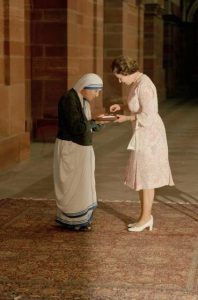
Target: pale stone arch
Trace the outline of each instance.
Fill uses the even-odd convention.
[[[193,22],[194,16],[196,12],[198,9],[198,0],[196,0],[192,5],[189,10],[187,14],[187,21],[189,22]]]

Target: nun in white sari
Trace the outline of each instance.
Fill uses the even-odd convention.
[[[102,126],[91,119],[90,101],[94,100],[98,96],[103,84],[102,80],[97,74],[91,73],[85,75],[75,84],[73,88],[63,95],[60,100],[58,106],[58,115],[59,127],[54,152],[54,162],[53,169],[54,181],[57,209],[56,221],[69,229],[80,230],[90,230],[94,210],[97,206],[97,199],[95,187],[95,157],[92,145],[92,132],[99,130]]]

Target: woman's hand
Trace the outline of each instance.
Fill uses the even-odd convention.
[[[112,105],[111,105],[109,109],[110,109],[110,112],[115,112],[121,110],[121,108],[119,104],[114,104]]]
[[[132,121],[133,120],[132,116],[121,115],[117,114],[116,116],[117,118],[114,122],[122,123],[126,121]]]

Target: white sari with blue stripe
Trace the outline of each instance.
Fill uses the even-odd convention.
[[[95,155],[92,146],[83,146],[70,141],[56,139],[54,153],[54,179],[56,199],[57,209],[57,214],[56,221],[61,224],[71,229],[77,226],[86,226],[92,223],[93,210],[97,207],[97,199],[95,187]],[[79,94],[80,101],[88,120],[91,120],[91,113],[90,106],[88,101],[83,101],[83,96]]]
[[[94,174],[95,170],[95,156],[92,146],[82,146],[72,142],[73,141],[68,141],[57,139],[55,144],[54,159],[54,176],[57,211],[56,221],[70,228],[77,226],[85,226],[91,224],[93,210],[97,207],[97,200],[95,186],[95,178]]]

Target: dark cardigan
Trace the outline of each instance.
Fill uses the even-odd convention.
[[[96,131],[100,130],[100,125],[95,123],[94,119],[88,121],[83,111],[81,103],[77,93],[74,89],[71,89],[61,97],[58,106],[58,131],[57,138],[68,141],[72,141],[78,144],[86,146],[88,145],[92,145],[92,130]]]

